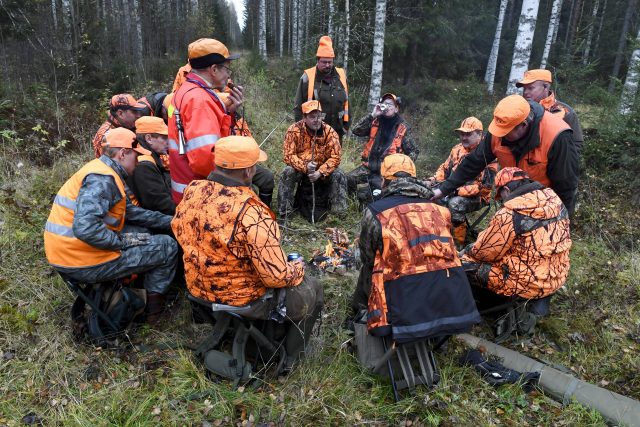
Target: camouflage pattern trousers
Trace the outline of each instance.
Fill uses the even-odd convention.
[[[316,203],[319,205],[326,205],[327,200],[331,212],[335,214],[341,214],[345,212],[347,207],[347,180],[343,171],[339,167],[327,177],[318,180],[319,185],[328,185],[327,191],[316,191],[317,196]],[[308,180],[307,175],[297,171],[290,166],[286,166],[281,175],[278,187],[278,213],[280,217],[284,217],[294,212],[296,191],[299,185],[304,180]]]
[[[71,268],[55,267],[58,271],[74,279],[84,283],[97,283],[127,277],[133,274],[145,273],[144,280],[144,288],[150,293],[157,293],[162,294],[166,293],[174,278],[178,254],[178,244],[170,235],[152,235],[147,244],[127,248],[121,251],[121,256],[111,261],[95,266],[79,268]]]

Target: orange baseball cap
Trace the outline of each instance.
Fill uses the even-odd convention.
[[[301,105],[301,107],[303,114],[307,114],[315,110],[322,111],[321,105],[319,101],[315,100],[311,100],[306,102]]]
[[[322,36],[320,39],[319,44],[316,55],[316,57],[323,58],[334,58],[335,56],[333,48],[332,39],[328,36]]]
[[[144,103],[139,102],[130,94],[118,94],[111,97],[109,104],[109,109],[128,109],[132,110],[141,111],[147,107]]]
[[[528,117],[531,108],[527,100],[520,95],[513,94],[503,98],[497,105],[494,111],[493,119],[488,128],[489,132],[494,136],[499,137],[503,137],[520,124]]]
[[[220,64],[226,61],[238,59],[240,55],[239,54],[231,55],[226,46],[221,42],[217,40],[209,38],[201,38],[188,45],[188,56],[190,65],[196,69],[206,68],[207,67],[216,64]]]
[[[405,172],[414,177],[416,176],[416,168],[411,158],[403,154],[397,153],[386,156],[383,161],[380,170],[381,176],[388,181],[395,179],[395,174],[398,172]]]
[[[102,145],[105,148],[125,148],[132,149],[140,154],[147,155],[151,155],[150,151],[138,146],[138,143],[136,139],[136,134],[130,130],[123,127],[111,129],[104,135]]]
[[[475,117],[471,116],[464,119],[461,123],[459,128],[454,130],[460,132],[464,132],[483,131],[483,125],[481,121]]]
[[[395,103],[396,107],[399,107],[400,102],[398,97],[394,94],[390,93],[386,93],[380,98],[380,102],[382,102],[386,99],[390,99]]]
[[[516,87],[521,87],[528,84],[532,83],[536,81],[542,81],[552,83],[552,75],[550,71],[545,69],[535,69],[533,70],[529,70],[525,72],[522,80],[516,83]]]
[[[137,134],[153,134],[168,135],[168,128],[164,121],[161,117],[148,116],[144,116],[136,120],[135,125]]]
[[[240,136],[229,136],[219,139],[215,144],[214,149],[215,165],[221,167],[229,169],[241,169],[250,167],[254,165],[258,162],[262,162],[266,161],[268,157],[266,153],[260,149],[258,145],[254,139],[250,137]]]
[[[496,190],[495,199],[498,200],[500,199],[499,191],[502,187],[511,182],[526,179],[530,179],[529,175],[521,169],[516,167],[507,167],[500,170],[496,175],[494,183]]]

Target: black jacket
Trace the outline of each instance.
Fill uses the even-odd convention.
[[[161,212],[167,215],[174,215],[175,211],[176,205],[171,196],[171,184],[169,171],[164,168],[158,154],[152,152],[155,163],[145,161],[139,162],[133,174],[128,178],[127,183],[140,203],[141,207],[149,210]]]

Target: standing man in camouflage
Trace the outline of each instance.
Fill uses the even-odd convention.
[[[334,60],[335,56],[331,38],[327,36],[322,36],[316,53],[317,61],[316,66],[306,69],[300,79],[295,98],[294,112],[296,121],[300,121],[303,115],[302,104],[307,101],[318,100],[326,117],[324,121],[337,132],[340,142],[343,136],[349,128],[350,122],[349,118],[348,89],[346,74],[345,70],[334,66]]]
[[[284,218],[291,214],[298,207],[302,215],[309,220],[315,221],[323,217],[329,207],[334,214],[340,215],[345,212],[347,205],[347,187],[346,176],[339,167],[341,159],[341,148],[337,133],[327,124],[323,122],[324,114],[318,101],[313,100],[302,103],[303,119],[290,126],[286,133],[283,149],[286,166],[282,173],[278,190],[278,209],[280,218]]]

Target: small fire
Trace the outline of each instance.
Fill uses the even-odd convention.
[[[336,228],[328,228],[324,231],[330,237],[324,247],[324,251],[319,249],[314,252],[312,256],[312,264],[316,265],[320,270],[332,272],[338,271],[341,267],[343,269],[352,268],[354,263],[354,258],[353,253],[347,233]]]

